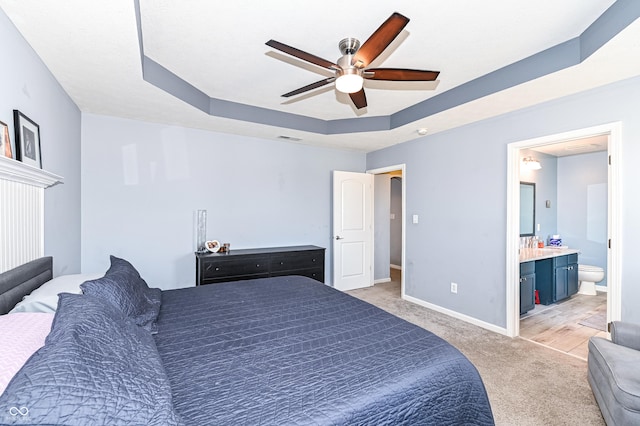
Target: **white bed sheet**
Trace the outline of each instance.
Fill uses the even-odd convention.
[[[92,274],[77,274],[63,275],[55,278],[45,283],[30,294],[25,296],[9,313],[28,312],[36,312],[53,313],[57,310],[58,294],[63,292],[68,293],[81,294],[80,285],[86,281],[100,278],[105,274],[94,273]]]

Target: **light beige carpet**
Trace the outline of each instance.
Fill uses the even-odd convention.
[[[605,425],[587,380],[587,365],[584,361],[519,338],[512,339],[400,299],[399,283],[391,282],[364,289],[347,292],[426,329],[443,338],[456,347],[471,360],[478,370],[485,384],[497,425],[521,426],[560,425]]]

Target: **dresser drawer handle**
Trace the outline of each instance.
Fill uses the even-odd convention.
[[[216,267],[215,270],[218,271],[221,269],[218,267]]]
[[[260,267],[260,264],[257,264],[256,267]]]
[[[282,261],[281,260],[280,265],[284,265],[284,262]]]

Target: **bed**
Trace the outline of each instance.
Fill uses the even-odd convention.
[[[288,425],[400,425],[493,425],[494,421],[484,385],[475,367],[457,349],[433,334],[365,302],[306,277],[292,276],[241,281],[166,291],[149,288],[130,263],[111,256],[111,266],[102,278],[85,281],[81,287],[83,294],[61,293],[53,322],[44,343],[15,374],[0,397],[0,424],[85,424]],[[11,301],[21,301],[12,290],[40,275],[34,263],[0,275],[3,297],[11,291]]]

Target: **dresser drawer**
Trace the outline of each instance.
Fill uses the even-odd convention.
[[[306,276],[304,277],[312,278],[318,281],[324,282],[324,272],[323,268],[308,268],[306,269],[293,270],[285,271],[273,272],[269,275],[272,277],[284,276],[295,275]]]
[[[269,270],[269,261],[268,257],[254,257],[248,258],[232,258],[224,259],[204,260],[202,263],[202,279],[210,279],[243,275],[266,274]]]
[[[321,250],[317,252],[311,252],[282,255],[272,255],[270,262],[270,271],[273,273],[292,270],[312,268],[317,268],[321,267],[324,261],[324,254]]]

